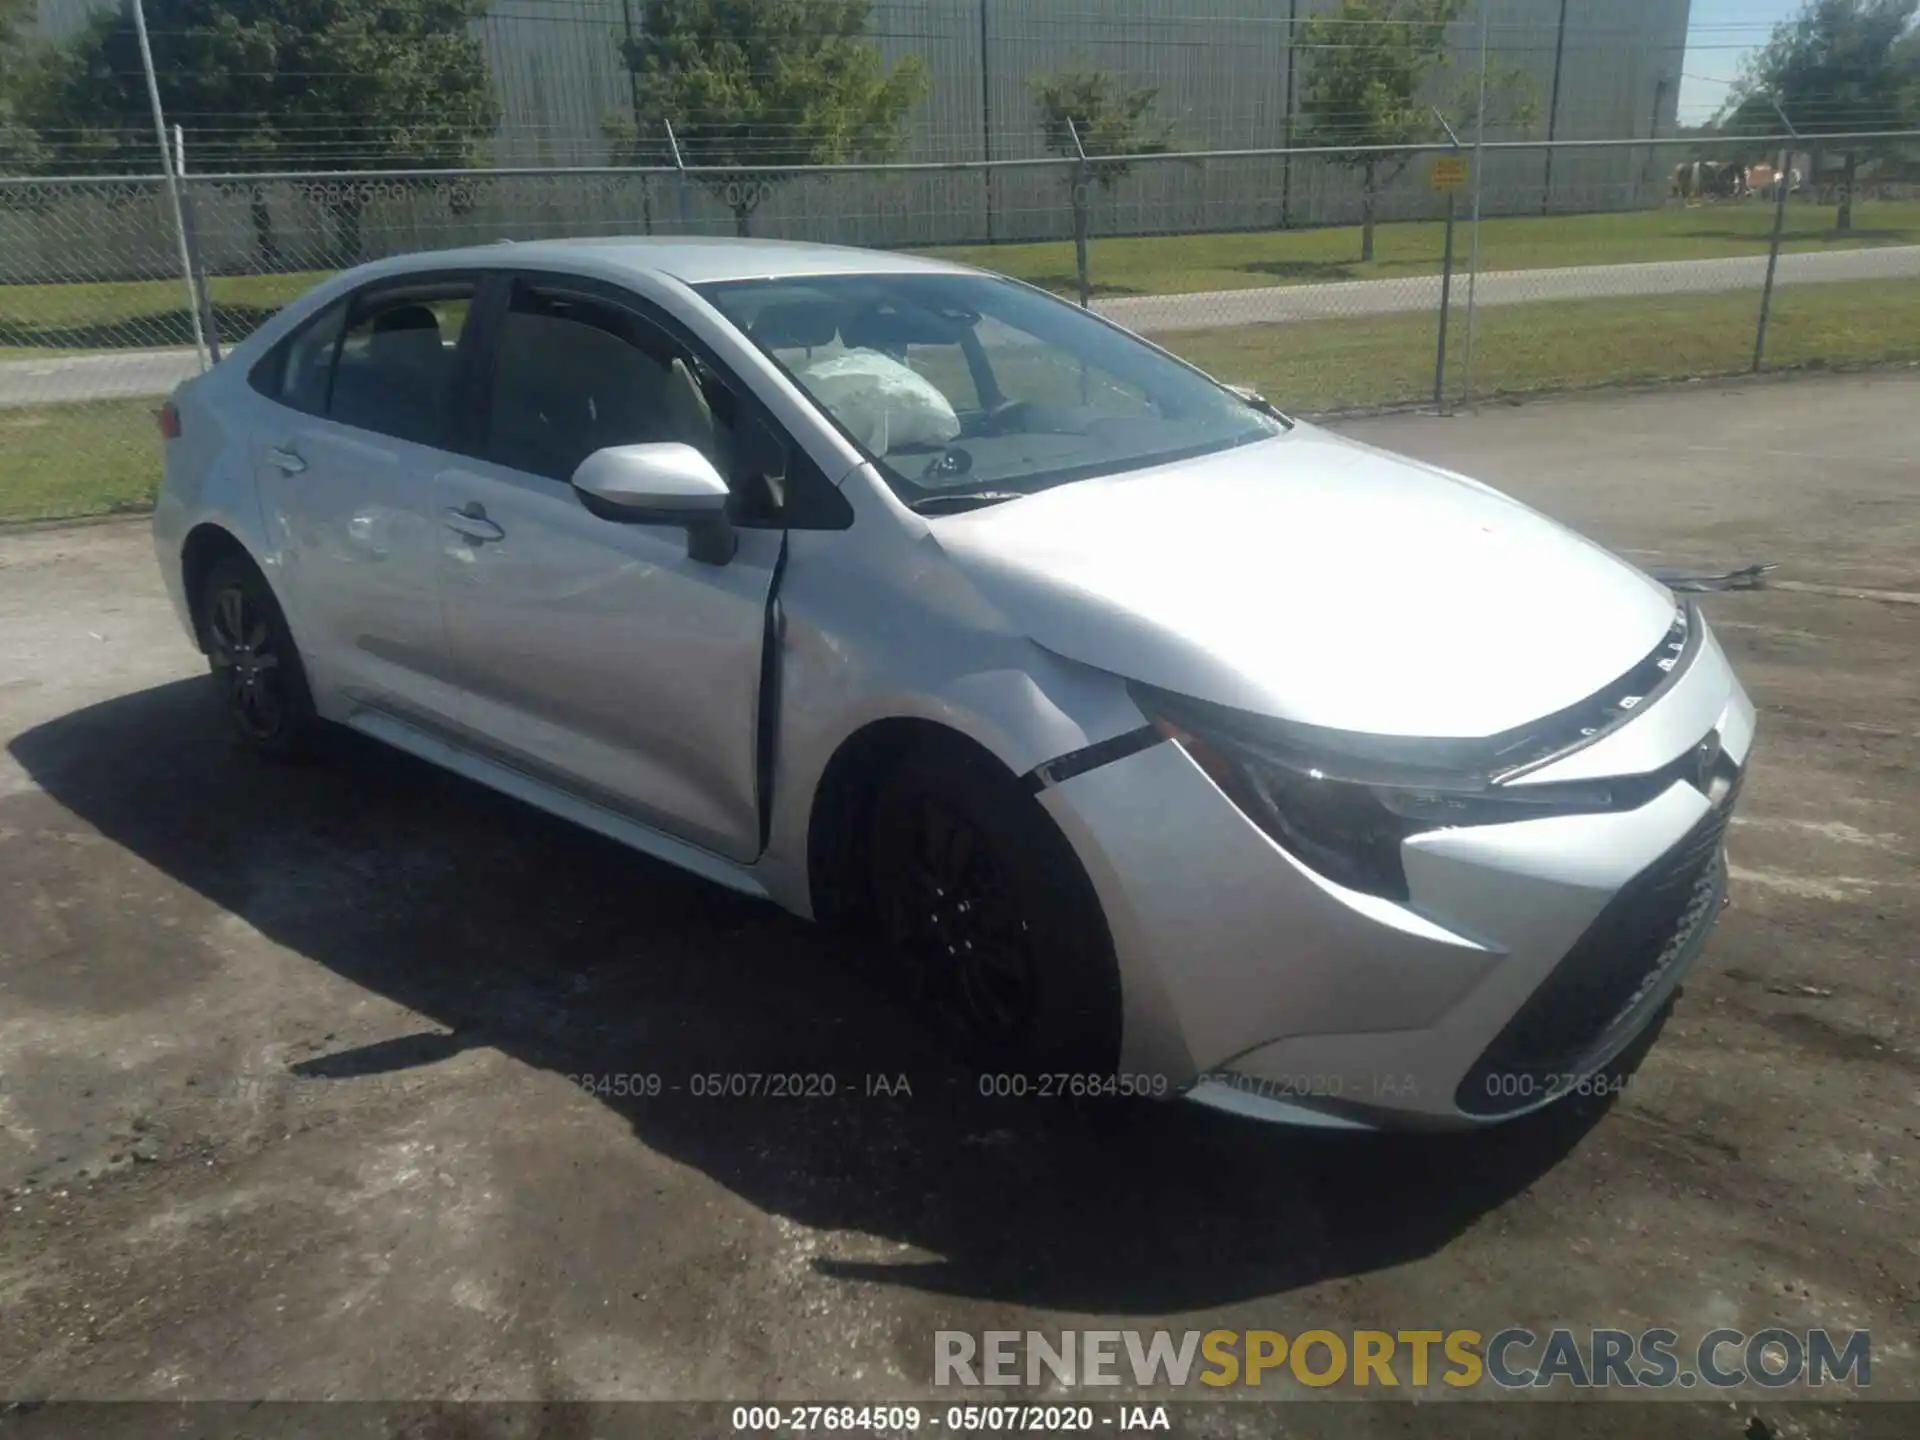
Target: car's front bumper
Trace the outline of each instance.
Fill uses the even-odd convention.
[[[1251,822],[1176,744],[1162,743],[1052,785],[1041,796],[1083,860],[1109,918],[1126,995],[1122,1072],[1158,1075],[1203,1104],[1269,1118],[1343,1126],[1476,1124],[1515,1115],[1579,1087],[1647,1025],[1696,957],[1725,891],[1720,838],[1731,802],[1678,780],[1636,809],[1424,832],[1404,843],[1410,899],[1402,903],[1344,889],[1304,867]],[[1653,772],[1717,733],[1728,770],[1743,772],[1753,736],[1753,709],[1709,632],[1687,670],[1630,723],[1528,778],[1532,782]]]

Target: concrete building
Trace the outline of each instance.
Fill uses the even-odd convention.
[[[1102,69],[1159,89],[1155,113],[1173,124],[1181,150],[1281,147],[1296,138],[1295,102],[1307,85],[1313,54],[1292,42],[1309,16],[1336,8],[1337,0],[876,0],[870,30],[886,55],[924,54],[932,77],[931,94],[911,120],[907,159],[938,161],[1021,158],[1044,153],[1030,90],[1032,76],[1065,68]],[[1490,70],[1520,73],[1535,111],[1530,137],[1629,140],[1673,132],[1690,0],[1487,0]],[[506,110],[497,155],[506,164],[589,164],[603,161],[602,117],[631,107],[630,84],[610,40],[639,22],[640,0],[502,0],[483,28]],[[1359,202],[1354,174],[1316,161],[1255,161],[1144,165],[1097,202],[1102,233],[1224,229],[1351,220]],[[1057,174],[1002,172],[990,185],[978,176],[894,181],[889,213],[857,216],[869,232],[904,239],[1014,238],[1071,233]],[[1666,167],[1656,149],[1636,146],[1593,152],[1530,153],[1492,158],[1483,179],[1486,204],[1499,211],[1614,209],[1659,203]],[[1471,83],[1477,66],[1482,16],[1471,0],[1455,28],[1453,88]],[[1382,213],[1427,213],[1434,204],[1420,165],[1393,185]],[[791,197],[774,196],[762,218],[771,223]]]
[[[1180,150],[1277,148],[1298,139],[1297,99],[1306,90],[1314,53],[1296,42],[1304,22],[1339,0],[875,0],[869,31],[889,58],[917,52],[928,59],[932,91],[911,117],[905,159],[954,162],[1042,155],[1031,77],[1059,69],[1100,69],[1159,90],[1154,113],[1172,123]],[[1491,72],[1522,75],[1535,112],[1527,137],[1632,141],[1673,132],[1690,0],[1469,0],[1455,29],[1450,92],[1474,79],[1484,5]],[[642,22],[643,0],[496,0],[478,25],[499,89],[503,117],[491,155],[499,166],[565,167],[607,163],[606,117],[632,111],[634,79],[620,66],[618,41]],[[1062,237],[1072,233],[1062,171],[1022,170],[812,179],[778,185],[753,218],[756,232],[885,245]],[[1096,234],[1163,233],[1348,223],[1357,218],[1361,191],[1355,172],[1317,159],[1261,158],[1144,164],[1095,199]],[[579,229],[731,229],[726,205],[697,186],[657,182],[645,187],[556,177],[469,187],[454,203],[371,227],[372,243],[402,244]],[[1491,155],[1481,180],[1488,213],[1636,208],[1661,202],[1670,165],[1655,147],[1629,143],[1602,149]],[[1380,219],[1438,213],[1422,163],[1409,166],[1381,195]],[[101,0],[40,0],[40,28],[66,34]]]

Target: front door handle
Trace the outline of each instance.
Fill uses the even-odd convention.
[[[269,463],[282,472],[289,475],[302,473],[308,468],[307,463],[296,451],[285,447],[277,447],[269,451]]]
[[[466,506],[445,510],[445,522],[450,529],[468,539],[478,542],[498,541],[504,538],[504,529],[486,517],[484,509],[478,502],[469,502]]]

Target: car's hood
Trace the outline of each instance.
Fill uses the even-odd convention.
[[[1036,642],[1070,658],[1179,693],[1310,724],[1381,734],[1451,737],[1495,734],[1587,698],[1647,656],[1672,624],[1675,602],[1668,590],[1608,552],[1511,499],[1470,480],[1302,425],[1281,437],[1193,462],[1060,486],[1026,498],[929,522],[938,542],[989,599]]]

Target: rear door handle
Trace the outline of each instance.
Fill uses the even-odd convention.
[[[270,464],[284,473],[291,475],[302,473],[308,468],[307,463],[296,451],[285,447],[278,447],[270,450],[268,457]]]
[[[486,517],[484,510],[477,502],[470,502],[467,506],[445,510],[445,522],[450,529],[466,538],[478,542],[498,541],[504,538],[504,529]]]

